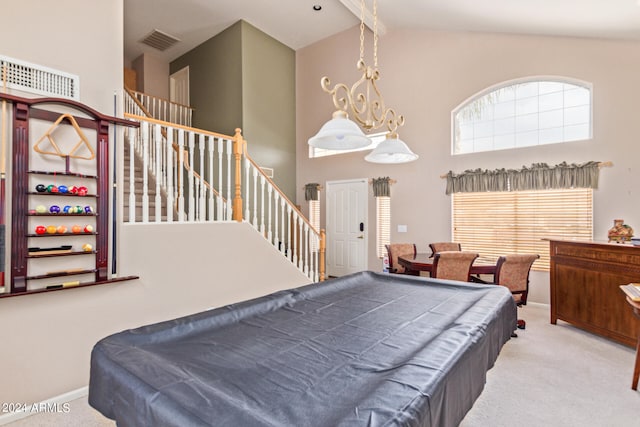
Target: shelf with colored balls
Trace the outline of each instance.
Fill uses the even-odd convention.
[[[68,228],[64,233],[58,233],[59,226],[53,226],[53,228],[49,228],[49,230],[47,226],[36,226],[33,233],[27,234],[26,237],[35,237],[39,238],[46,237],[56,237],[79,236],[94,236],[98,234],[97,232],[93,231],[84,231],[84,227],[80,232],[73,232],[73,229],[69,230]],[[40,227],[44,227],[44,231]]]
[[[91,197],[97,198],[97,195],[86,192],[84,192],[81,194],[77,192],[73,193],[70,191],[68,189],[66,193],[56,192],[28,192],[27,195],[44,196],[69,197],[78,197],[93,198]]]
[[[96,213],[56,213],[46,212],[42,213],[38,213],[34,210],[30,210],[27,214],[27,216],[49,217],[53,216],[58,217],[79,217],[77,216],[86,217],[95,217],[99,215]]]
[[[57,205],[52,205],[48,208],[44,205],[37,205],[34,209],[30,209],[28,212],[29,215],[48,215],[52,214],[61,216],[68,215],[97,215],[92,205],[81,206],[80,205],[74,206],[66,205],[62,208]]]
[[[47,171],[29,170],[27,173],[37,175],[58,176],[73,177],[79,178],[90,179],[97,179],[98,177],[94,175],[89,175],[75,172],[59,171]]]

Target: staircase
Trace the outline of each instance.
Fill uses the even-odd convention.
[[[313,281],[324,281],[325,236],[323,230],[317,231],[297,208],[250,157],[247,152],[247,145],[238,128],[233,137],[156,119],[131,91],[124,91],[125,118],[139,122],[140,128],[125,129],[125,144],[122,156],[124,167],[122,178],[124,210],[123,221],[130,224],[186,222],[244,221],[248,223],[301,271]]]
[[[123,181],[124,194],[123,201],[125,222],[142,222],[143,218],[143,205],[142,198],[133,199],[134,209],[130,209],[131,199],[131,180],[133,176],[133,184],[134,194],[142,194],[145,187],[142,168],[142,160],[138,156],[135,161],[131,162],[131,154],[129,150],[125,150],[123,159],[124,165],[124,177]],[[155,175],[149,173],[147,187],[149,203],[148,210],[149,214],[148,221],[152,222],[156,222],[156,193],[157,195]],[[160,191],[160,206],[167,207],[167,196],[165,192]],[[166,222],[167,216],[166,211],[159,216],[159,222]],[[177,218],[177,211],[172,208],[173,212],[173,216]],[[133,175],[131,172],[131,164],[135,165]]]

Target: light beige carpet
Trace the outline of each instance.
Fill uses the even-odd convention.
[[[519,337],[512,339],[504,346],[495,366],[489,371],[485,389],[463,421],[460,427],[579,427],[634,427],[640,425],[640,393],[630,389],[635,353],[633,349],[579,330],[563,322],[553,326],[549,322],[549,310],[547,306],[531,304],[519,310],[519,317],[527,320],[527,330],[518,331]],[[72,400],[69,414],[39,414],[9,424],[10,427],[114,427],[115,423],[103,417],[88,405],[86,398]]]
[[[485,389],[463,421],[461,427],[541,427],[613,427],[640,426],[640,393],[633,391],[631,387],[635,350],[583,331],[559,321],[557,325],[550,324],[549,306],[529,304],[519,310],[519,317],[528,321],[526,330],[518,332],[519,337],[511,340],[504,346],[494,368],[489,371]]]

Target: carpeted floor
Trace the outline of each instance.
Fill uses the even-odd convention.
[[[579,330],[563,322],[553,325],[549,324],[549,307],[544,305],[530,304],[519,310],[519,317],[527,320],[527,330],[518,331],[519,337],[511,340],[504,346],[495,366],[489,371],[485,389],[462,423],[460,427],[573,427],[622,427],[639,425],[640,403],[640,393],[630,389],[635,353],[633,349]],[[89,406],[85,397],[71,402],[69,414],[39,414],[11,423],[9,427],[114,427],[115,423],[103,417]]]
[[[582,331],[560,320],[557,325],[549,324],[549,306],[530,304],[519,310],[519,317],[527,320],[527,330],[517,332],[519,337],[511,340],[504,346],[494,368],[489,371],[485,389],[463,421],[460,427],[530,427],[578,427],[640,426],[640,392],[630,390],[636,350]]]

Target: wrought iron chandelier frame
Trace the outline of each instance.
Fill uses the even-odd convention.
[[[363,75],[349,88],[345,83],[338,83],[332,89],[330,79],[326,76],[321,79],[321,86],[323,91],[332,95],[334,105],[337,109],[350,113],[351,118],[367,131],[378,129],[386,125],[388,132],[393,136],[397,136],[396,129],[404,124],[404,116],[400,115],[392,108],[387,108],[377,83],[380,78],[380,73],[378,69],[377,47],[378,43],[377,18],[377,1],[373,0],[373,52],[374,66],[367,66],[364,60],[364,22],[365,0],[361,0],[360,46],[360,57],[357,63],[357,68]]]

